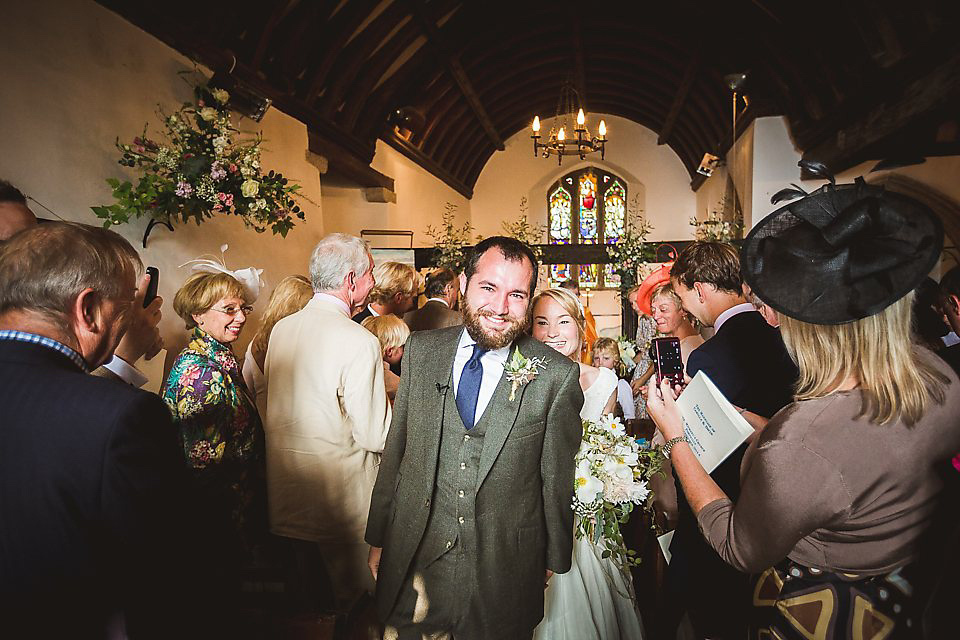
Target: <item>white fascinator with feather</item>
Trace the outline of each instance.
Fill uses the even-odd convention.
[[[223,244],[220,248],[221,255],[219,260],[211,254],[207,254],[198,258],[183,263],[180,268],[190,265],[193,272],[202,273],[224,273],[236,279],[243,287],[247,303],[254,303],[259,296],[261,290],[265,285],[261,276],[264,270],[254,267],[232,270],[226,266],[224,254],[229,248],[229,244]]]

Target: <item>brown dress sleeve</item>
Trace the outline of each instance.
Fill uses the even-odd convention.
[[[735,505],[728,499],[717,500],[706,505],[697,515],[700,528],[709,545],[730,565],[743,572],[759,572],[784,559],[804,537],[836,520],[848,511],[851,501],[841,474],[832,462],[799,443],[774,440],[760,444],[755,451],[746,474],[742,479],[741,496]]]

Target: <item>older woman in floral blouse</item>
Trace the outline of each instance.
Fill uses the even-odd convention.
[[[223,563],[221,568],[227,572],[237,569],[250,559],[250,551],[259,544],[266,531],[266,513],[264,468],[265,452],[263,428],[254,399],[246,387],[231,345],[238,337],[252,308],[248,305],[242,284],[227,273],[197,273],[188,279],[175,296],[174,309],[192,331],[190,343],[176,358],[165,385],[163,396],[179,431],[186,463],[192,472],[194,495],[200,501],[202,535],[209,536],[207,549]]]

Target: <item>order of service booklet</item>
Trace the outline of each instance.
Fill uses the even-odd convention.
[[[706,375],[701,371],[696,374],[677,399],[677,404],[684,419],[684,433],[691,448],[706,471],[710,473],[754,432],[753,428]]]
[[[708,377],[701,370],[684,389],[676,402],[684,420],[684,433],[692,450],[706,471],[710,473],[747,439],[755,431],[750,425]],[[657,538],[668,565],[671,559],[670,547],[673,535],[673,530]]]

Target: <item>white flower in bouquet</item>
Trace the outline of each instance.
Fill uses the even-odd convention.
[[[576,474],[575,485],[576,499],[585,504],[593,503],[599,498],[604,489],[604,483],[594,476],[591,471],[591,463],[587,460],[582,460],[578,465]]]
[[[651,475],[660,469],[660,450],[641,447],[626,431],[620,419],[608,414],[596,421],[584,421],[583,437],[576,458],[576,476],[573,508],[577,517],[576,534],[578,538],[586,538],[603,549],[602,556],[612,558],[618,566],[628,567],[636,563],[635,553],[626,548],[619,526],[626,522],[635,505],[647,508],[650,492],[647,481]]]

